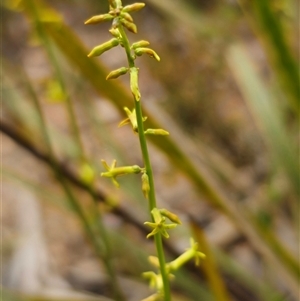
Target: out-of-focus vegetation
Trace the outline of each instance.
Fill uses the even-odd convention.
[[[147,0],[145,10],[135,17],[142,37],[150,41],[161,57],[159,66],[148,59],[142,59],[141,86],[145,106],[144,115],[149,117],[146,126],[167,129],[172,133],[168,139],[153,138],[152,154],[159,202],[173,208],[190,227],[184,227],[165,243],[169,258],[173,258],[186,246],[192,234],[208,256],[198,270],[192,264],[178,273],[173,284],[174,300],[227,300],[254,301],[297,300],[299,292],[299,121],[299,59],[297,1],[271,1],[263,0],[219,1]],[[34,226],[42,229],[56,272],[67,284],[62,298],[60,282],[47,282],[50,290],[39,275],[33,276],[37,289],[27,290],[13,276],[14,260],[27,236],[20,237],[17,227],[31,211],[26,207],[17,217],[7,201],[18,190],[3,191],[3,230],[2,253],[6,263],[3,275],[4,294],[8,300],[99,300],[116,297],[115,290],[121,290],[128,300],[139,300],[149,294],[140,273],[148,268],[147,256],[153,252],[145,237],[147,230],[141,225],[146,220],[139,179],[121,182],[122,189],[118,191],[98,175],[101,171],[100,158],[116,159],[126,165],[141,159],[135,140],[129,128],[116,128],[124,114],[123,107],[132,104],[131,94],[121,80],[105,81],[108,71],[126,61],[122,52],[117,51],[100,59],[87,59],[88,49],[107,39],[107,28],[95,27],[87,29],[82,24],[89,16],[107,11],[107,1],[81,1],[3,0],[2,5],[2,115],[1,122],[3,159],[2,164],[3,185],[26,191],[39,200],[43,219]],[[90,279],[93,269],[81,268],[89,259],[105,276]],[[26,204],[26,194],[18,193],[18,204]],[[72,275],[72,266],[76,266],[83,278]],[[74,291],[94,293],[94,296],[74,295]],[[20,270],[30,278],[30,265]],[[108,240],[111,250],[104,249],[103,240]],[[115,276],[121,281],[117,288]],[[138,40],[139,34],[129,38]]]

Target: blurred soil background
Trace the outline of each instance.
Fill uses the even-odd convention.
[[[138,34],[129,34],[130,41],[148,40],[161,59],[160,63],[144,55],[136,61],[140,71],[140,86],[147,127],[155,123],[170,132],[170,138],[154,137],[149,144],[159,205],[179,215],[184,224],[172,231],[166,245],[168,259],[172,260],[189,246],[189,238],[193,236],[207,256],[198,269],[191,263],[178,273],[172,285],[175,301],[230,301],[260,301],[299,300],[299,48],[299,2],[290,0],[256,1],[215,0],[211,1],[147,0],[144,10],[133,14]],[[127,76],[106,83],[105,78],[109,71],[125,65],[126,59],[123,49],[117,47],[98,58],[87,59],[86,55],[93,47],[110,39],[109,23],[86,27],[83,22],[94,15],[107,12],[107,1],[50,0],[46,1],[23,0],[5,1],[1,3],[2,16],[1,135],[2,168],[1,215],[2,300],[116,300],[112,278],[106,271],[108,260],[112,265],[126,301],[140,301],[151,293],[146,280],[140,276],[144,271],[153,270],[146,258],[154,254],[153,241],[146,238],[147,230],[142,223],[149,219],[146,202],[142,194],[139,175],[120,178],[121,189],[116,189],[109,179],[99,177],[102,171],[101,158],[109,163],[117,158],[118,166],[136,164],[143,166],[137,137],[129,126],[118,128],[118,123],[126,117],[122,106],[132,107]],[[49,149],[43,125],[43,119],[48,129],[53,152]],[[104,226],[111,250],[107,253],[102,231]]]

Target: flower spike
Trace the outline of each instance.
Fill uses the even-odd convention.
[[[146,54],[154,58],[159,62],[160,58],[156,52],[147,46],[151,44],[145,40],[141,40],[131,44],[127,37],[127,30],[137,34],[137,27],[131,15],[131,13],[141,10],[145,5],[145,3],[139,2],[122,7],[122,0],[109,0],[109,10],[106,14],[95,16],[87,20],[84,24],[94,24],[101,23],[105,21],[113,21],[109,31],[113,37],[110,40],[94,48],[88,55],[88,57],[98,56],[116,46],[121,46],[125,50],[127,59],[128,67],[122,67],[112,71],[107,75],[106,79],[114,79],[129,72],[130,74],[130,87],[134,100],[134,109],[130,110],[126,107],[124,109],[128,117],[119,123],[119,127],[127,124],[131,124],[133,131],[138,134],[143,160],[146,166],[142,168],[136,165],[117,167],[115,159],[110,166],[102,159],[102,163],[106,171],[101,173],[101,176],[110,178],[115,186],[120,187],[116,177],[128,174],[136,174],[141,173],[142,191],[145,197],[148,201],[153,221],[144,223],[151,228],[151,232],[147,236],[147,238],[155,235],[155,241],[158,257],[152,257],[152,262],[158,271],[157,273],[151,272],[144,273],[144,276],[150,280],[150,285],[157,290],[154,294],[141,301],[171,301],[171,295],[170,288],[168,281],[172,276],[172,269],[188,258],[193,257],[196,251],[192,249],[187,250],[188,254],[183,256],[178,262],[175,261],[167,265],[165,261],[162,240],[162,236],[167,238],[169,237],[168,230],[174,228],[181,223],[180,219],[174,214],[165,209],[159,210],[156,206],[155,193],[153,183],[152,167],[150,161],[146,139],[146,135],[169,135],[168,132],[162,129],[144,129],[143,123],[148,117],[143,117],[142,113],[141,94],[139,89],[138,76],[139,70],[136,66],[135,59],[139,56]]]

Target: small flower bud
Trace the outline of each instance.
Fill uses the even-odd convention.
[[[152,209],[151,213],[156,224],[157,222],[158,224],[165,221],[165,220],[164,216],[163,218],[158,208],[156,208],[156,207]]]
[[[89,24],[96,24],[107,21],[111,21],[114,17],[110,14],[100,14],[102,15],[98,15],[94,16],[86,21],[85,22],[84,24],[88,25]]]
[[[126,20],[122,18],[121,20],[120,20],[123,26],[127,28],[130,32],[135,33],[137,33],[137,28],[135,24]]]
[[[149,178],[147,174],[148,173],[143,173],[142,178],[142,191],[146,199],[150,198],[149,197],[150,187],[149,181]]]
[[[135,50],[135,54],[138,56],[140,56],[145,53],[149,55],[149,56],[154,58],[158,61],[160,61],[160,58],[155,51],[149,48],[136,48]]]
[[[169,132],[162,129],[148,129],[143,133],[147,134],[152,135],[169,135]]]
[[[129,69],[125,67],[121,67],[121,68],[112,71],[107,75],[106,80],[113,79],[115,79],[122,75],[126,74],[127,73]]]
[[[144,47],[149,46],[150,44],[148,41],[144,40],[140,40],[140,41],[133,43],[131,47],[133,49]]]
[[[133,166],[126,166],[116,167],[106,172],[101,173],[101,176],[106,177],[114,177],[123,175],[128,174],[136,173],[140,173],[142,170],[139,166],[135,165],[131,165]]]
[[[125,6],[122,10],[124,12],[135,12],[141,10],[145,5],[145,3],[138,2],[130,5]]]
[[[149,263],[153,265],[154,267],[159,268],[160,266],[158,257],[154,256],[149,256],[148,259]]]
[[[81,167],[79,172],[80,176],[80,177],[84,183],[89,184],[91,184],[93,181],[95,177],[95,173],[92,167],[88,163],[84,163]]]
[[[133,19],[129,13],[125,12],[121,12],[120,16],[129,22],[133,22]]]
[[[121,11],[121,9],[119,8],[112,8],[114,9],[110,9],[108,13],[114,16],[114,17],[118,17],[120,15]]]
[[[172,213],[169,211],[165,209],[161,209],[159,210],[161,214],[162,215],[166,217],[171,221],[177,224],[182,224],[179,218],[176,214]]]
[[[116,38],[119,38],[120,37],[120,33],[118,29],[116,28],[112,28],[108,31]]]
[[[88,55],[88,57],[92,57],[99,56],[105,52],[118,45],[119,43],[118,39],[114,38],[104,43],[93,48],[91,52]]]
[[[134,67],[133,67],[131,68],[130,69],[130,85],[132,93],[136,101],[140,101],[141,97],[141,95],[138,86],[138,68]]]
[[[109,4],[111,8],[115,9],[117,7],[116,0],[109,0]]]

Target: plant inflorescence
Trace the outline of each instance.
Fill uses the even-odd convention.
[[[120,126],[130,124],[134,132],[138,134],[144,166],[142,167],[135,165],[118,167],[115,159],[110,166],[105,160],[101,160],[106,171],[100,175],[104,177],[110,178],[115,186],[119,187],[117,180],[118,176],[129,174],[141,174],[141,187],[144,197],[149,201],[149,211],[151,216],[151,220],[144,223],[152,230],[146,238],[154,237],[156,247],[157,257],[151,255],[149,258],[150,263],[157,269],[157,272],[149,271],[142,274],[145,278],[149,279],[150,285],[157,292],[142,301],[156,301],[160,300],[171,301],[171,296],[169,280],[174,277],[172,273],[180,268],[183,264],[195,257],[196,265],[205,255],[198,250],[198,245],[192,238],[190,248],[174,260],[166,263],[162,239],[170,237],[168,231],[174,228],[181,223],[179,217],[166,209],[158,208],[156,201],[154,182],[152,168],[148,151],[146,135],[159,135],[164,136],[169,134],[166,130],[160,129],[144,129],[144,123],[147,118],[142,115],[141,96],[138,82],[139,70],[136,66],[135,62],[136,58],[146,54],[160,62],[160,58],[154,50],[148,47],[150,43],[144,39],[130,44],[125,29],[133,33],[137,33],[137,27],[133,20],[131,13],[141,10],[146,4],[140,2],[129,5],[122,6],[122,0],[109,0],[109,12],[104,14],[94,16],[85,22],[85,24],[96,24],[108,21],[112,21],[112,25],[109,31],[113,35],[111,39],[93,48],[87,57],[96,57],[113,48],[119,46],[123,47],[126,53],[128,66],[119,68],[110,72],[107,76],[107,80],[115,79],[126,74],[130,74],[130,87],[133,97],[133,109],[124,108],[127,118],[119,123]]]

